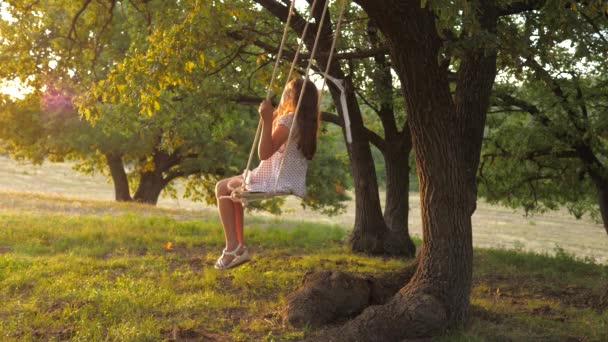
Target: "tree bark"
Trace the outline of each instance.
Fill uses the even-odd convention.
[[[133,198],[137,202],[143,203],[145,204],[156,205],[161,192],[167,184],[166,180],[162,176],[160,172],[153,171],[151,172],[145,172],[141,174],[140,178],[140,182]]]
[[[153,157],[154,169],[150,171],[140,172],[140,182],[133,198],[135,201],[147,204],[156,205],[161,192],[168,183],[173,179],[179,176],[184,176],[179,172],[168,172],[171,168],[179,164],[182,159],[180,155],[179,149],[170,154],[156,147]],[[167,173],[168,175],[164,177],[163,173]],[[160,135],[158,139],[160,144]]]
[[[412,148],[410,131],[408,125],[404,125],[402,133],[398,131],[395,114],[393,95],[394,90],[393,81],[390,65],[384,53],[379,53],[374,56],[376,70],[371,75],[379,105],[376,111],[382,124],[384,132],[384,143],[381,148],[385,162],[386,174],[386,192],[385,207],[383,216],[389,232],[385,236],[385,250],[390,254],[414,257],[416,252],[416,248],[409,235],[408,226],[409,204],[409,155]],[[367,31],[370,48],[378,48],[382,44],[378,34],[378,26],[372,18],[368,22]]]
[[[128,181],[127,177],[122,160],[122,156],[110,153],[105,154],[106,158],[106,162],[110,170],[111,176],[113,181],[115,192],[115,197],[116,201],[132,201],[130,193]]]
[[[409,257],[413,257],[416,251],[416,247],[410,237],[408,227],[409,205],[409,175],[410,171],[408,158],[412,147],[409,138],[409,134],[407,134],[407,142],[403,141],[399,141],[395,142],[387,141],[386,148],[384,155],[386,171],[386,195],[384,213],[384,219],[387,225],[388,229],[385,245],[388,252],[392,254],[403,254]]]
[[[351,161],[352,174],[355,187],[355,220],[353,230],[349,236],[348,243],[353,252],[376,254],[387,254],[387,249],[385,245],[388,229],[383,217],[380,203],[376,173],[369,143],[361,115],[350,80],[346,80],[346,88],[348,93],[347,100],[353,140],[351,144],[346,143]],[[335,90],[331,92],[335,101],[339,101],[339,92]],[[339,107],[338,111],[343,118],[344,112]]]
[[[416,337],[438,334],[444,329],[462,324],[468,308],[472,273],[471,203],[474,199],[471,189],[467,188],[464,154],[465,141],[457,128],[457,113],[450,91],[446,73],[438,67],[437,58],[441,42],[436,33],[433,13],[427,8],[391,1],[376,2],[366,1],[361,4],[370,16],[375,18],[388,39],[394,65],[402,84],[407,105],[419,180],[423,237],[418,268],[412,279],[387,306],[366,309],[357,319],[345,325],[344,330],[349,334],[362,334],[363,340],[370,340],[389,327],[397,336]],[[393,15],[381,17],[387,11]]]
[[[284,321],[294,326],[303,327],[307,325],[316,327],[354,316],[359,313],[368,306],[385,304],[401,288],[403,283],[410,280],[416,269],[416,261],[399,272],[383,274],[379,276],[366,276],[352,275],[338,271],[326,270],[305,276],[301,288],[287,296],[287,304],[282,313]]]

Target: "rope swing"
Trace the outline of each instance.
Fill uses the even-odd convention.
[[[274,186],[273,192],[250,192],[246,190],[246,181],[249,173],[254,152],[261,136],[262,119],[260,118],[245,171],[243,172],[244,177],[242,186],[233,190],[229,197],[234,201],[240,201],[245,207],[249,202],[263,200],[279,196],[291,195],[291,192],[276,192],[282,172],[285,156],[282,156]],[[323,81],[318,102],[321,103],[324,88],[328,79],[338,87],[341,91],[341,105],[345,114],[345,124],[347,132],[347,143],[352,141],[343,85],[341,80],[338,80],[328,75],[334,54],[335,47],[340,30],[345,8],[346,0],[342,0],[339,12],[339,16],[331,46],[325,71],[323,74]],[[277,75],[278,67],[285,45],[289,24],[293,15],[295,0],[292,0],[291,3],[285,25],[282,38],[267,93],[266,99],[270,101],[271,93]],[[314,0],[310,7],[304,29],[291,64],[290,69],[285,86],[286,87],[290,80],[299,56],[301,49],[304,44],[304,40],[318,0]],[[329,0],[327,0],[324,5],[312,50],[310,55],[305,73],[305,83],[309,81],[312,62],[317,52],[317,47],[327,12]],[[289,150],[297,117],[301,104],[305,87],[302,87],[299,95],[293,120],[286,143],[285,151]]]

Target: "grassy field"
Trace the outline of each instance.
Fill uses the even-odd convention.
[[[341,243],[346,233],[344,227],[276,218],[252,218],[246,232],[254,260],[234,270],[219,272],[212,266],[222,247],[223,235],[214,213],[157,208],[137,205],[4,192],[0,209],[0,340],[151,341],[165,340],[244,341],[275,341],[298,340],[309,332],[282,325],[279,314],[285,295],[297,288],[305,272],[327,269],[373,274],[399,269],[408,263],[404,260],[361,256],[349,253]],[[513,250],[476,249],[471,320],[465,330],[452,332],[440,341],[608,341],[608,266],[579,261],[572,255],[558,248],[554,257]]]
[[[576,220],[564,210],[528,217],[521,212],[479,201],[477,210],[473,216],[473,233],[474,245],[478,247],[517,249],[542,253],[555,254],[560,248],[579,257],[592,259],[599,263],[608,263],[608,237],[601,225],[588,219]],[[104,177],[98,176],[91,177],[74,172],[69,163],[46,163],[42,166],[34,166],[30,164],[19,164],[5,157],[0,157],[0,192],[25,192],[53,194],[52,200],[29,201],[28,205],[44,210],[57,210],[78,213],[87,209],[80,206],[81,199],[109,201],[113,199],[113,188]],[[289,199],[285,217],[303,218],[307,221],[341,226],[350,229],[354,220],[354,204],[350,203],[346,212],[341,215],[329,218],[314,212],[302,210],[296,199]],[[167,209],[186,209],[189,217],[205,213],[214,212],[214,208],[182,199],[161,198],[159,207]],[[418,195],[413,192],[410,196],[410,207],[409,225],[412,235],[420,236],[421,226]],[[23,204],[11,202],[0,194],[0,207],[9,207]],[[273,218],[273,216],[262,214],[254,214],[256,218]],[[65,197],[80,199],[67,202]]]

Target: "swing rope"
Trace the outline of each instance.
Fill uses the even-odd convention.
[[[281,41],[277,55],[268,89],[267,88],[266,100],[270,100],[275,79],[276,78],[280,61],[287,37],[288,29],[291,18],[293,14],[295,0],[292,0],[290,5],[288,14]],[[248,159],[247,165],[244,174],[244,180],[246,180],[250,169],[256,145],[261,135],[262,124],[262,120],[260,117],[256,131],[250,153]]]
[[[267,100],[270,100],[274,83],[277,76],[278,66],[280,62],[282,54],[285,44],[290,21],[294,11],[295,0],[292,0],[290,6],[287,19],[285,24],[281,43],[277,55],[266,97]],[[286,79],[285,88],[290,80],[300,53],[302,47],[304,43],[303,38],[306,36],[310,22],[316,7],[317,0],[314,0],[310,8],[303,31],[302,36],[298,45],[292,61],[288,75]],[[244,174],[244,180],[242,185],[238,190],[242,192],[246,192],[246,185],[247,177],[250,171],[252,161],[255,149],[261,136],[261,131],[263,123],[262,119],[260,117],[250,152],[246,168]]]
[[[323,27],[323,25],[328,8],[329,0],[326,0],[325,3],[319,24],[311,53],[305,73],[305,80],[299,95],[298,101],[290,129],[285,149],[285,153],[283,153],[279,167],[273,190],[273,194],[277,192],[278,183],[281,176],[286,155],[292,140],[293,132],[297,122],[297,118],[302,102],[303,96],[306,86],[306,84],[309,80],[309,74],[312,64],[312,62],[317,51],[318,43]],[[320,106],[324,87],[325,85],[327,72],[332,61],[333,53],[339,32],[340,24],[343,17],[344,6],[342,6],[334,37],[333,38],[331,46],[330,53],[323,79],[323,85],[318,100],[318,105]],[[341,4],[345,5],[345,0],[343,0]]]
[[[239,188],[234,190],[230,197],[234,200],[240,200],[245,206],[249,200],[259,200],[282,195],[287,195],[290,193],[277,193],[278,182],[282,173],[285,155],[282,156],[274,186],[272,193],[253,193],[246,190],[246,181],[252,161],[255,148],[261,135],[262,120],[260,119],[245,172],[243,185]],[[305,81],[298,98],[298,102],[296,108],[285,147],[285,151],[288,151],[291,142],[294,129],[301,104],[306,83],[309,81],[309,75],[313,60],[316,53],[320,36],[326,16],[329,0],[327,0],[324,6],[313,46],[305,73]],[[323,74],[323,81],[318,101],[320,105],[329,70],[331,66],[337,40],[340,30],[345,8],[346,0],[342,0],[335,32],[332,42],[325,71]],[[284,48],[288,28],[294,6],[295,0],[292,0],[285,26],[283,36],[277,57],[266,99],[269,100],[276,73],[282,52]],[[317,0],[314,0],[311,6],[302,35],[292,62],[285,86],[289,83],[292,73],[294,69],[310,23]]]

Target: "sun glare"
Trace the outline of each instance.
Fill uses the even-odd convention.
[[[17,19],[12,16],[8,10],[9,4],[2,2],[0,2],[0,19],[7,21],[10,23],[13,23],[17,21]]]
[[[28,88],[24,87],[20,81],[21,80],[15,80],[11,81],[7,81],[0,84],[0,93],[6,94],[13,98],[18,99],[23,99],[27,94],[31,93],[32,89],[28,87]]]

